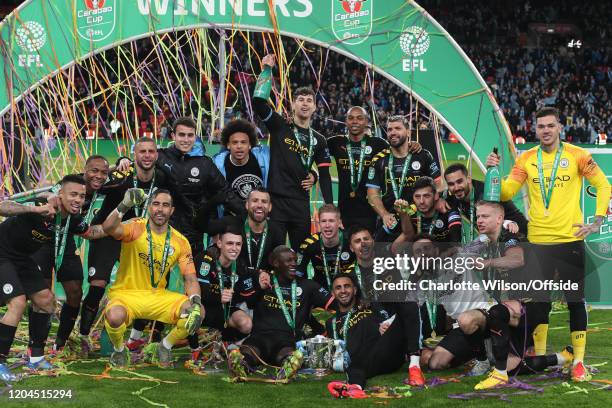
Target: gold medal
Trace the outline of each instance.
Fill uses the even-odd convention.
[[[544,212],[544,216],[547,217],[549,216],[549,212],[547,208],[545,208]]]
[[[75,251],[75,255],[78,256],[80,256],[80,249],[77,248]]]
[[[354,198],[356,197],[356,193],[353,191],[352,190],[349,194],[350,198]]]

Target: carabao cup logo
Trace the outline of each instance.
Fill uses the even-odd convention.
[[[373,6],[374,0],[330,0],[332,5],[331,10],[332,31],[336,37],[342,44],[349,45],[354,45],[359,44],[367,40],[372,30]]]
[[[114,31],[116,24],[116,0],[74,0],[76,13],[76,24],[77,32],[82,39],[93,42],[101,41],[109,37]]]
[[[44,28],[41,24],[35,21],[26,21],[23,25],[17,28],[15,32],[16,36],[15,40],[17,45],[26,52],[33,53],[39,50],[45,45],[47,38]]]

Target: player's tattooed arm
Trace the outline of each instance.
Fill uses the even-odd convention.
[[[196,274],[188,274],[184,276],[184,286],[186,295],[191,298],[194,295],[201,296],[200,285],[197,278]]]
[[[25,205],[12,201],[9,200],[0,202],[0,216],[7,217],[30,213],[37,214],[44,216],[54,215],[56,211],[54,207],[50,204],[46,204],[38,206]]]
[[[84,239],[93,240],[99,239],[107,236],[101,224],[97,224],[97,225],[90,226],[87,231],[86,231],[80,236],[84,238]]]

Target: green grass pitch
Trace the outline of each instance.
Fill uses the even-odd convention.
[[[370,407],[378,405],[430,407],[505,406],[510,403],[492,399],[465,401],[449,399],[448,394],[470,392],[480,378],[461,378],[459,383],[452,383],[422,390],[414,390],[411,397],[398,399],[334,400],[327,391],[326,384],[333,379],[343,379],[342,375],[331,375],[320,379],[302,378],[288,385],[276,385],[255,383],[241,384],[231,384],[223,380],[227,372],[197,376],[177,362],[175,369],[166,370],[155,367],[140,368],[135,372],[168,381],[176,381],[176,384],[162,384],[141,394],[155,404],[164,404],[170,407],[289,407],[366,406]],[[133,394],[144,387],[153,387],[156,383],[108,379],[97,380],[90,377],[74,375],[55,377],[29,377],[16,384],[14,389],[72,389],[73,396],[71,400],[10,400],[6,395],[0,396],[1,407],[40,407],[59,406],[82,407],[120,407],[131,408],[153,406]],[[572,406],[607,407],[612,405],[612,392],[600,389],[604,384],[579,384],[585,391],[565,394],[569,391],[576,390],[557,385],[546,387],[541,394],[510,396],[511,404],[515,406]],[[589,329],[587,345],[587,364],[596,364],[600,372],[592,377],[596,380],[612,380],[612,368],[607,363],[612,354],[612,311],[602,310],[592,310],[589,316]],[[549,351],[557,351],[569,343],[568,312],[559,312],[551,315],[549,338]],[[399,385],[407,372],[403,369],[396,373],[371,379],[367,385]],[[101,374],[106,364],[102,360],[89,363],[75,363],[70,368],[80,373]],[[426,373],[426,377],[457,375],[461,371],[449,370],[437,373]],[[188,352],[184,349],[176,352],[174,357],[185,358]],[[111,374],[118,376],[125,375],[119,372]]]

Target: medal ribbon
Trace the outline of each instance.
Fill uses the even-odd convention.
[[[556,153],[553,163],[550,178],[550,183],[547,191],[545,191],[545,181],[543,171],[543,166],[542,149],[540,146],[537,150],[538,169],[539,183],[541,195],[543,202],[544,208],[547,213],[548,209],[554,188],[556,177],[557,172],[559,165],[560,160],[563,150],[563,143],[561,143]]]
[[[325,275],[329,290],[331,288],[331,279],[329,271],[329,267],[327,261],[326,253],[322,236],[319,241],[320,243],[321,253]],[[342,231],[339,231],[339,240],[335,263],[333,276],[337,274],[339,269],[340,259],[341,254],[343,245],[343,236]]]
[[[404,186],[404,182],[411,159],[411,153],[406,157],[404,162],[400,179],[400,185],[399,190],[395,180],[394,173],[394,167],[393,165],[394,157],[392,153],[390,153],[389,158],[389,165],[388,170],[393,192],[396,200],[400,199]]]
[[[259,269],[261,262],[263,258],[265,246],[266,241],[268,232],[268,225],[266,221],[265,227],[260,240],[258,253],[255,266],[254,265],[255,269]],[[246,241],[247,250],[249,261],[249,266],[253,267],[252,255],[251,242],[251,229],[247,218],[244,226]]]
[[[350,141],[347,135],[346,144],[346,148],[348,156],[350,173],[350,177],[351,189],[354,193],[358,190],[362,177],[364,160],[366,147],[366,142],[365,137],[361,140],[360,145],[359,161],[357,173],[357,176],[355,176],[354,159],[352,154],[352,150]]]
[[[69,214],[62,232],[61,229],[61,224],[62,220],[61,215],[58,211],[55,218],[55,242],[54,246],[55,264],[55,274],[57,274],[62,263],[66,245],[66,243],[70,221],[71,216]],[[62,235],[61,242],[60,241],[60,234]]]
[[[462,244],[464,245],[469,243],[474,240],[474,212],[475,208],[474,197],[474,189],[472,185],[469,198],[470,202],[469,209],[469,226],[465,229],[462,224]],[[461,213],[464,217],[463,211]]]
[[[295,126],[294,129],[294,137],[299,147],[299,151],[298,154],[302,163],[304,167],[307,172],[309,171],[312,165],[312,161],[314,142],[314,138],[312,128],[309,128],[309,142],[307,155],[305,160],[302,154],[302,144],[300,138],[299,132]]]
[[[352,309],[346,314],[345,319],[343,325],[342,334],[343,338],[341,339],[345,341],[345,343],[346,343],[348,335],[348,327],[350,320],[351,319],[353,310]],[[336,325],[336,317],[334,317],[332,321],[333,336],[335,340],[338,340],[338,335]]]
[[[435,226],[435,222],[437,221],[439,215],[437,211],[433,213],[435,214],[434,215],[429,226],[428,231],[427,233],[431,235]],[[417,234],[423,233],[422,232],[422,213],[418,212],[417,215]]]
[[[165,272],[167,260],[169,253],[170,248],[171,232],[171,228],[168,224],[163,251],[161,264],[159,278],[156,282],[155,279],[154,263],[155,259],[153,253],[153,242],[152,235],[149,223],[147,221],[146,226],[148,244],[149,256],[148,263],[149,261],[150,281],[153,288],[157,288],[157,287],[163,278]]]
[[[148,212],[148,204],[151,196],[155,189],[155,173],[154,171],[149,190],[147,193],[147,198],[144,203],[140,206],[134,206],[134,210],[137,217],[146,217]],[[138,180],[136,170],[134,170],[133,177],[133,187],[136,188],[138,187]],[[143,211],[141,216],[140,212],[141,207]]]
[[[231,273],[229,278],[230,284],[230,289],[233,290],[238,279],[238,276],[236,272],[237,268],[236,260],[231,263]],[[222,267],[218,261],[216,264],[216,268],[219,278],[220,294],[225,287],[225,276]],[[224,321],[227,323],[229,319],[230,306],[229,302],[223,305],[224,315]]]
[[[273,282],[274,286],[274,291],[280,305],[285,318],[288,324],[295,334],[296,322],[297,294],[297,283],[295,279],[291,282],[291,292],[292,312],[292,316],[290,316],[279,284],[277,279],[275,275],[272,275]]]
[[[95,191],[90,202],[90,206],[89,207],[86,215],[84,219],[84,221],[88,227],[90,226],[93,216],[93,212],[95,205],[96,201],[100,198],[102,200],[104,199],[105,195],[101,195],[98,198],[98,193],[99,192]],[[79,236],[74,237],[75,241],[75,245],[78,251],[83,242],[83,238]]]
[[[362,277],[359,265],[356,259],[354,266],[354,271],[358,281],[358,283],[361,289],[363,290]]]

